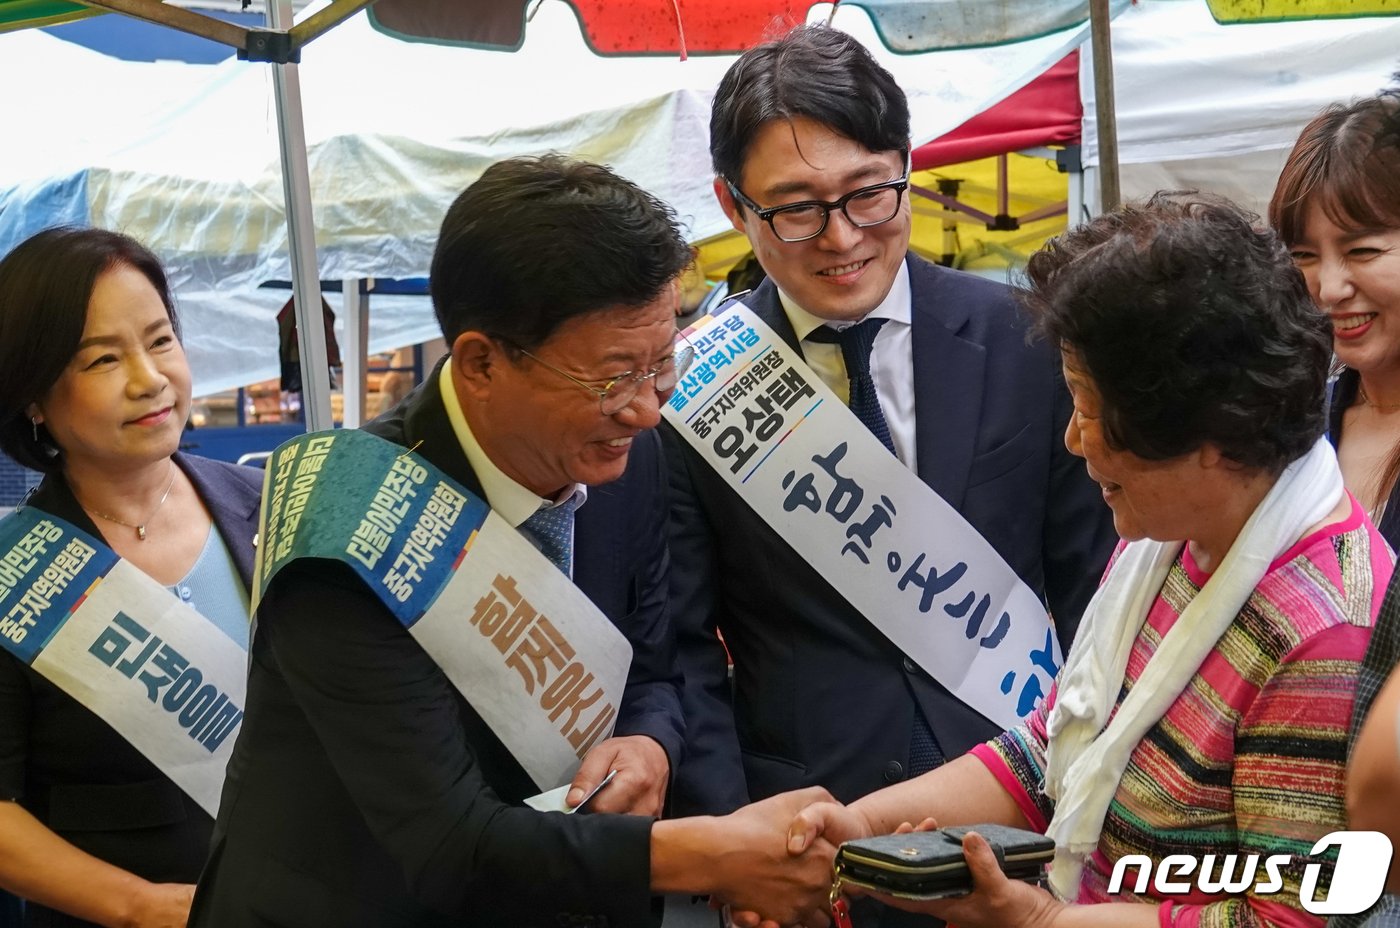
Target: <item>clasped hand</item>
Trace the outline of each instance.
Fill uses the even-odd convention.
[[[718,820],[723,846],[715,849],[716,890],[711,897],[715,903],[728,904],[754,925],[801,925],[807,928],[825,928],[829,923],[829,896],[836,845],[819,833],[797,847],[789,831],[798,814],[815,805],[841,808],[824,788],[810,787],[756,802]]]
[[[990,846],[979,834],[966,835],[963,845],[973,884],[973,891],[965,896],[933,900],[909,900],[869,892],[878,901],[903,910],[931,915],[964,928],[1050,928],[1063,908],[1047,891],[1005,877]],[[842,842],[874,835],[869,823],[856,809],[844,807],[832,801],[819,801],[800,808],[787,829],[787,852],[797,860],[818,853],[828,861]],[[738,928],[774,928],[797,923],[809,928],[825,928],[829,923],[829,900],[824,893],[819,913],[804,912],[798,920],[787,920],[793,909],[787,898],[779,896],[743,911],[731,911],[731,922]],[[896,830],[900,833],[939,827],[931,817],[914,826],[906,822]],[[848,895],[865,895],[858,888],[847,888]],[[828,894],[831,875],[828,868],[826,878]]]

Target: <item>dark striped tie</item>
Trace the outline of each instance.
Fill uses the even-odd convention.
[[[893,453],[894,447],[890,431],[882,409],[870,369],[870,356],[876,336],[887,320],[883,318],[870,318],[837,332],[826,326],[819,327],[807,336],[810,341],[840,344],[850,386],[849,407],[866,427]]]

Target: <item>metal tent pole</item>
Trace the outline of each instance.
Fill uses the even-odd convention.
[[[364,280],[357,278],[345,278],[342,282],[342,301],[345,341],[342,354],[343,370],[342,390],[343,402],[342,423],[347,428],[357,428],[365,422],[367,391],[368,296],[364,289]]]
[[[315,250],[314,226],[298,69],[299,64],[272,64],[290,256],[303,392],[302,405],[308,431],[329,430],[333,425],[330,400],[329,369],[318,267]],[[291,27],[293,18],[290,0],[268,0],[267,14],[270,29],[284,31]]]

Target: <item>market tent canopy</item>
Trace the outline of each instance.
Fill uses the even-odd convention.
[[[806,21],[817,0],[570,0],[589,46],[599,55],[667,54],[733,54],[754,45],[775,28]],[[901,53],[981,47],[1034,38],[1084,24],[1088,18],[1088,0],[846,0],[841,7],[864,9],[886,48]],[[531,0],[378,0],[369,13],[375,27],[404,39],[505,50],[519,49],[523,43]],[[1113,7],[1122,9],[1129,0],[1113,0]]]
[[[250,316],[230,320],[227,344],[248,343],[241,357],[212,344],[206,355],[226,371],[268,354],[247,338],[258,307],[251,281],[292,276],[267,71],[229,61],[208,77],[194,77],[153,64],[139,74],[96,71],[48,46],[24,57],[11,42],[44,39],[30,31],[0,36],[0,85],[26,88],[5,101],[10,139],[34,139],[0,149],[0,178],[9,184],[0,237],[66,219],[128,230],[158,247],[187,293],[207,294],[191,315],[224,319],[230,306],[245,301]],[[515,95],[574,108],[544,119],[594,146],[623,143],[614,167],[672,200],[663,169],[686,158],[704,158],[704,132],[682,129],[708,109],[708,92],[727,62],[698,56],[672,67],[717,66],[699,85],[665,84],[638,70],[615,71],[581,106],[563,92],[589,86],[555,54],[529,60],[530,40],[520,56],[494,56],[485,73],[458,73],[468,49],[438,49],[388,40],[351,54],[340,71],[328,66],[341,35],[354,35],[353,21],[305,49],[305,84],[324,76],[322,100],[306,106],[314,176],[329,176],[314,192],[322,277],[421,275],[445,203],[491,159],[561,145],[537,123],[526,123]],[[1080,31],[974,52],[948,52],[956,79],[922,73],[920,56],[886,56],[900,83],[913,92],[917,145],[936,137],[1011,92],[1079,42]],[[653,114],[680,116],[674,130],[652,134],[650,147],[625,144],[644,119],[625,112],[639,101],[616,99],[616,88],[674,89],[644,102]],[[877,50],[883,47],[866,8],[848,3],[834,9],[834,22]],[[706,190],[693,208],[678,205],[697,239],[725,225]],[[43,7],[34,0],[0,0],[0,23],[32,25]],[[475,88],[487,82],[491,91],[466,95],[458,105],[422,108],[441,86]],[[303,38],[352,6],[338,0],[295,27]],[[545,3],[528,30],[535,39],[556,3]],[[1155,79],[1165,89],[1192,76],[1187,68]],[[1156,37],[1179,56],[1184,38],[1167,33]],[[427,198],[415,200],[419,179],[440,184]],[[1186,119],[1172,133],[1192,140],[1198,127]],[[577,46],[582,46],[572,8],[562,7]],[[1219,76],[1206,76],[1215,101],[1223,96]],[[609,67],[662,62],[658,59],[608,61]],[[410,53],[402,63],[391,56],[390,45]],[[134,8],[163,8],[143,0],[126,0]],[[472,129],[458,131],[454,119],[472,119]],[[507,110],[508,120],[487,113],[494,105]],[[41,62],[45,81],[35,81],[35,62]],[[570,81],[546,81],[563,69]],[[1224,115],[1247,123],[1253,113]],[[93,87],[121,89],[94,95]]]
[[[98,15],[104,11],[88,7],[78,3],[60,2],[56,0],[3,0],[0,4],[0,31],[60,24]]]
[[[816,0],[570,0],[589,44],[598,54],[713,54],[743,50],[778,24],[803,22]],[[1035,37],[1084,23],[1088,18],[1088,0],[846,0],[839,5],[864,9],[887,48],[902,53],[991,45]],[[510,50],[523,44],[531,0],[379,0],[369,13],[376,27],[405,39]],[[1221,23],[1400,13],[1400,0],[1205,0]],[[1123,0],[1113,0],[1114,13],[1128,4]]]
[[[163,60],[173,60],[196,64],[213,64],[235,57],[235,48],[197,35],[153,24],[133,17],[118,16],[97,16],[63,23],[56,27],[48,27],[48,34],[123,60],[152,62]],[[265,18],[261,12],[234,12],[221,9],[209,13],[220,19],[249,28],[261,27]],[[213,2],[213,0],[196,0],[196,2]]]
[[[546,2],[533,23],[526,47],[514,55],[403,43],[374,31],[360,15],[306,48],[301,72],[320,278],[424,277],[445,207],[491,162],[513,155],[558,150],[604,162],[670,202],[697,241],[729,228],[711,193],[707,133],[710,96],[729,59],[599,59],[586,48],[566,5]],[[8,137],[23,142],[0,147],[0,253],[44,226],[65,221],[122,229],[151,244],[169,267],[187,318],[199,391],[209,392],[267,377],[276,351],[270,319],[286,296],[256,290],[264,280],[292,278],[268,72],[233,60],[207,66],[119,61],[33,30],[0,35],[0,86],[29,88],[6,101]],[[1082,29],[1011,46],[901,57],[884,52],[857,10],[849,31],[870,44],[910,91],[917,143],[938,137],[1028,82],[1082,41]],[[432,318],[422,313],[428,332],[396,330],[397,345],[428,337]],[[47,80],[32,81],[34,62],[43,62]],[[444,105],[440,87],[464,90]],[[121,89],[94,95],[93,87]],[[491,93],[472,91],[489,82]]]
[[[599,54],[682,53],[702,54],[733,53],[748,47],[776,22],[802,22],[817,0],[571,0],[589,43]],[[1030,38],[1078,25],[1088,19],[1088,0],[845,0],[844,6],[864,8],[887,47],[902,53],[996,44]],[[377,27],[405,38],[513,50],[522,47],[531,0],[379,0],[372,13]],[[1400,13],[1400,0],[1204,0],[1219,22],[1271,21]],[[102,13],[104,7],[158,20],[171,16],[186,28],[201,28],[192,19],[162,11],[160,0],[90,0],[86,4],[61,0],[0,0],[0,32],[37,25],[52,25]],[[353,0],[339,0],[332,6],[356,9],[364,5]],[[1116,13],[1130,0],[1112,0]],[[303,30],[298,47],[314,36]]]
[[[1292,20],[1311,20],[1331,18],[1347,18],[1383,15],[1400,15],[1400,0],[1207,0],[1212,16],[1221,24],[1281,22]]]
[[[829,6],[814,0],[571,0],[591,47],[601,55],[665,54],[735,54],[758,42],[775,24],[803,22],[814,8]],[[842,6],[863,8],[887,49],[900,53],[979,47],[1026,40],[1081,25],[1088,19],[1088,0],[849,0]],[[53,25],[111,10],[213,38],[247,53],[253,60],[295,61],[298,50],[373,0],[333,0],[317,14],[278,35],[275,30],[247,29],[158,0],[0,0],[0,32],[40,25]],[[401,38],[506,50],[522,47],[530,0],[379,0],[375,23]],[[1116,12],[1132,0],[1109,0]]]
[[[1141,0],[1113,22],[1113,54],[1116,85],[1118,156],[1125,198],[1139,197],[1160,188],[1214,190],[1262,213],[1282,166],[1303,125],[1327,105],[1373,94],[1387,86],[1400,64],[1400,18],[1384,17],[1311,22],[1281,22],[1223,26],[1213,20],[1202,4],[1177,0]],[[1080,79],[1086,114],[1083,152],[1086,166],[1093,168],[1098,158],[1092,82],[1087,61]]]
[[[729,228],[711,193],[707,134],[710,97],[729,60],[599,59],[584,47],[565,5],[549,2],[539,11],[528,47],[515,55],[404,44],[379,34],[357,16],[306,51],[302,83],[321,279],[424,276],[446,205],[493,160],[557,149],[606,163],[674,206],[696,241]],[[264,71],[231,61],[208,67],[119,62],[32,31],[0,36],[0,85],[25,86],[34,61],[45,61],[50,79],[5,104],[14,139],[25,136],[43,142],[0,149],[0,177],[9,185],[0,214],[0,249],[11,247],[53,215],[127,230],[154,245],[182,284],[236,288],[291,277],[274,129],[268,117],[270,88]],[[1012,46],[917,56],[880,55],[909,93],[916,146],[942,135],[1024,85],[1079,44],[1082,29]],[[468,93],[448,106],[435,87],[475,88],[488,80],[492,93]],[[120,95],[90,93],[98,87],[122,87]]]
[[[201,10],[199,0],[178,4],[161,0],[84,0],[77,2],[62,0],[0,0],[0,33],[30,28],[60,25],[110,12],[115,12],[209,39],[234,49],[254,61],[295,62],[298,50],[374,0],[331,0],[315,14],[286,29],[272,29],[250,24],[239,14],[229,14],[222,8]],[[289,10],[307,6],[307,0],[287,0]],[[269,9],[276,4],[276,0],[268,0]]]

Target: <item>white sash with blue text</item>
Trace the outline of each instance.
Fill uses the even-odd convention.
[[[772,528],[875,627],[966,704],[1003,727],[1013,727],[1048,691],[1062,660],[1044,605],[982,536],[957,511],[893,456],[779,336],[742,303],[732,303],[718,314],[700,319],[686,332],[698,356],[662,412],[670,423]]]

